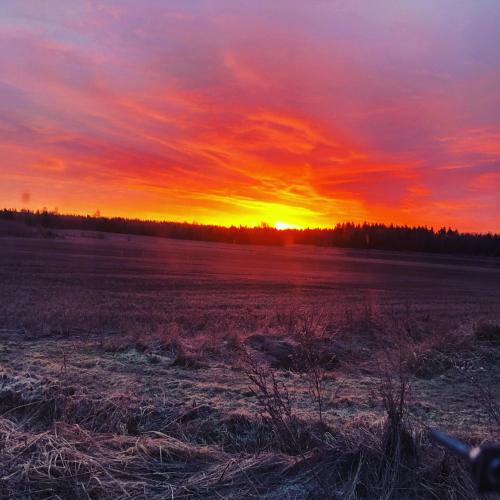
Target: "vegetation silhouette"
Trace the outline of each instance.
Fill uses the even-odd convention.
[[[462,233],[456,230],[444,227],[438,230],[424,226],[416,227],[367,223],[358,224],[351,222],[340,223],[331,228],[323,229],[315,228],[278,230],[266,224],[257,227],[237,226],[228,227],[193,223],[130,219],[119,217],[108,218],[100,216],[98,212],[93,216],[62,214],[45,210],[39,211],[4,209],[0,211],[0,220],[17,222],[29,227],[47,229],[73,229],[160,237],[176,239],[241,244],[252,244],[278,246],[297,244],[348,248],[476,255],[500,257],[500,234],[489,234]]]

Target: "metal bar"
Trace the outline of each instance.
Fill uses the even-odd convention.
[[[440,444],[454,452],[456,454],[461,456],[465,458],[470,458],[470,452],[471,448],[464,443],[454,438],[443,432],[436,429],[431,429],[430,432],[431,437]]]

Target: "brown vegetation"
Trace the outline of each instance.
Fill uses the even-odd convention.
[[[267,280],[250,286],[246,278],[226,283],[223,279],[196,274],[194,283],[170,253],[169,273],[182,272],[182,280],[156,276],[161,264],[143,246],[133,247],[130,252],[145,252],[130,262],[115,246],[101,261],[95,257],[106,242],[99,242],[90,260],[77,260],[56,245],[48,248],[60,252],[57,260],[42,253],[12,252],[4,246],[2,257],[11,266],[2,266],[0,345],[0,498],[93,498],[221,498],[470,499],[476,496],[465,465],[429,441],[427,425],[438,426],[473,444],[500,439],[498,318],[490,302],[474,297],[479,313],[459,316],[464,304],[456,294],[437,311],[414,291],[412,306],[384,297],[376,301],[354,300],[365,291],[360,288],[344,302],[317,283],[309,290],[301,288],[300,305],[284,301],[283,288],[291,295],[298,289]],[[90,249],[82,243],[77,249],[83,254]],[[87,278],[98,271],[99,281]],[[243,265],[232,274],[248,269]]]
[[[7,341],[1,355],[4,363],[0,386],[0,493],[7,498],[127,498],[185,497],[230,498],[257,496],[268,498],[471,498],[475,495],[464,466],[428,441],[426,429],[418,415],[418,400],[413,385],[419,381],[399,344],[392,352],[380,345],[380,359],[387,355],[387,362],[370,373],[371,391],[364,398],[374,397],[372,413],[362,412],[346,420],[334,415],[345,404],[334,378],[332,387],[322,384],[333,374],[323,366],[306,361],[294,372],[293,367],[277,369],[261,357],[260,349],[241,348],[243,341],[229,347],[223,341],[218,354],[199,352],[197,363],[204,363],[203,375],[190,360],[193,351],[186,339],[171,340],[172,334],[168,331],[147,342],[146,338],[125,340],[114,338],[100,342],[86,341],[79,347],[79,355],[68,355],[54,362],[49,350],[77,343],[69,341],[42,341],[31,351],[45,359],[44,377],[13,371],[21,344]],[[103,378],[90,387],[78,384],[80,369],[91,361],[99,373],[120,365],[130,382],[141,372],[151,381],[160,376],[174,381],[182,373],[192,373],[196,380],[229,371],[230,375],[222,392],[236,390],[247,403],[233,409],[222,394],[218,405],[193,399],[189,406],[164,392],[163,398],[145,396],[138,398],[129,392],[109,394]],[[488,365],[479,372],[466,371],[467,381],[477,399],[480,412],[497,419],[489,438],[500,438],[497,394],[485,390],[484,375],[492,370]],[[460,357],[464,349],[450,350],[449,370],[459,376],[464,369]],[[469,333],[468,355],[481,356],[482,347],[473,332]],[[433,359],[433,344],[442,357],[446,355],[441,342],[429,343],[424,360]],[[478,429],[465,437],[474,442],[488,437],[485,426],[480,436]],[[298,331],[288,340],[301,347],[303,331]],[[214,381],[196,390],[200,395],[218,386]],[[430,378],[444,373],[440,364],[437,374],[431,375],[433,360],[426,369]],[[234,354],[231,362],[223,357],[227,347]],[[349,381],[345,383],[345,392],[352,394]],[[466,429],[454,428],[462,436]]]

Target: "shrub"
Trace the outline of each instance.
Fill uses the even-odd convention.
[[[302,323],[302,327],[297,333],[297,338],[299,342],[299,348],[295,360],[296,367],[298,371],[303,373],[307,381],[310,395],[311,395],[316,407],[320,423],[323,424],[323,414],[325,403],[326,391],[334,380],[328,372],[336,363],[336,358],[333,352],[331,342],[326,343],[320,338],[324,336],[324,330],[318,331],[318,325],[311,319],[305,318]],[[338,389],[335,394],[337,395]]]
[[[492,323],[487,322],[483,322],[478,324],[475,330],[475,334],[476,338],[480,341],[491,342],[496,344],[500,344],[500,325]]]
[[[471,354],[471,337],[461,332],[457,334],[450,332],[437,332],[420,341],[410,341],[406,348],[406,357],[405,368],[410,372],[420,378],[429,379],[442,374],[453,368],[462,364]]]
[[[294,453],[301,453],[304,451],[300,441],[300,425],[292,410],[292,405],[288,389],[285,384],[277,379],[275,372],[267,367],[259,365],[251,356],[247,354],[244,363],[243,370],[250,382],[250,392],[256,398],[259,405],[265,414],[270,420],[274,432],[283,451]]]

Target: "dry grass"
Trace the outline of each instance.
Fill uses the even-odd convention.
[[[173,497],[236,498],[254,497],[277,498],[441,498],[472,498],[473,494],[465,472],[458,463],[443,456],[428,443],[421,433],[408,431],[388,406],[388,418],[379,424],[357,423],[297,456],[279,452],[229,453],[216,443],[209,445],[194,444],[159,431],[149,431],[138,436],[116,433],[91,432],[87,426],[56,421],[46,430],[32,431],[25,421],[21,426],[6,418],[0,418],[1,467],[1,494],[8,498],[157,498]],[[244,425],[255,426],[256,437],[263,431],[248,418]],[[408,438],[412,444],[409,450],[406,443]]]
[[[328,364],[337,337],[326,338],[323,326],[314,326],[300,313],[289,335],[280,334],[274,341],[293,348],[288,370],[273,368],[271,355],[277,348],[273,341],[248,343],[243,337],[229,343],[225,334],[208,344],[204,337],[186,337],[173,325],[158,329],[148,339],[143,335],[112,337],[90,345],[78,354],[63,351],[57,362],[48,365],[48,375],[42,377],[9,370],[0,375],[0,494],[7,498],[198,498],[384,498],[475,498],[465,466],[429,443],[424,425],[413,417],[416,406],[412,386],[420,380],[426,381],[458,373],[468,384],[480,410],[498,426],[498,395],[488,388],[484,378],[499,357],[491,342],[476,338],[473,328],[415,339],[398,333],[398,341],[380,343],[377,356],[387,362],[371,366],[372,392],[365,392],[365,399],[374,398],[375,413],[355,411],[350,418],[339,418],[347,401],[337,396],[338,368],[355,357]],[[142,371],[154,379],[192,373],[193,387],[200,386],[190,405],[176,403],[175,397],[138,397],[129,392],[98,394],[103,382],[87,389],[78,383],[77,364],[95,361],[96,370],[103,363],[111,363],[133,378]],[[200,382],[213,369],[244,376],[235,390],[252,405],[229,408],[229,399],[218,397],[218,406],[198,399],[212,387]],[[19,344],[10,342],[2,356],[14,365]],[[195,349],[196,344],[211,347],[206,353]],[[488,436],[475,434],[470,437],[475,443]],[[352,395],[353,381],[352,377],[345,388]],[[223,390],[230,390],[230,375]],[[88,361],[80,361],[84,351]],[[64,345],[59,339],[53,346]],[[472,368],[479,363],[483,370]]]
[[[328,275],[333,261],[304,255],[295,261],[285,249],[229,249],[231,259],[223,259],[209,247],[175,243],[180,249],[133,242],[125,249],[111,240],[78,242],[78,258],[64,241],[46,240],[19,253],[15,244],[0,249],[8,265],[0,269],[0,498],[27,499],[195,498],[338,499],[471,499],[476,497],[465,466],[428,441],[426,425],[437,425],[474,444],[499,438],[498,408],[500,380],[495,293],[483,294],[484,284],[466,295],[449,289],[441,300],[428,301],[428,284],[435,279],[427,269],[426,284],[407,291],[406,275],[381,273],[374,264],[351,289],[342,282],[343,273]],[[311,282],[290,283],[290,263],[301,267],[306,259],[312,259]],[[346,274],[368,265],[357,258],[343,264]],[[487,285],[492,291],[499,285],[491,279]],[[474,291],[474,310],[468,309]],[[421,283],[421,270],[413,283]],[[229,272],[220,262],[230,262]],[[201,266],[212,274],[200,274]]]
[[[429,442],[425,426],[412,415],[419,407],[411,386],[458,374],[467,382],[480,410],[498,426],[498,395],[486,385],[484,377],[493,370],[499,354],[491,343],[477,338],[471,328],[417,339],[399,334],[391,350],[385,340],[378,348],[378,360],[387,359],[370,370],[371,390],[359,399],[362,406],[372,397],[374,412],[356,410],[347,418],[340,418],[348,401],[337,396],[339,365],[356,360],[355,356],[328,365],[337,337],[326,339],[323,327],[301,326],[301,315],[289,335],[280,335],[274,340],[293,347],[289,369],[274,369],[265,349],[277,350],[273,341],[248,343],[243,337],[230,343],[222,334],[206,353],[194,348],[207,345],[203,337],[185,337],[172,325],[159,329],[148,339],[143,335],[109,339],[88,344],[78,353],[57,350],[59,359],[46,365],[45,376],[32,376],[15,361],[23,344],[10,342],[0,357],[22,370],[16,374],[11,368],[0,375],[0,495],[7,498],[216,498],[347,498],[351,499],[474,498],[473,486],[463,465]],[[119,366],[127,381],[147,375],[143,388],[150,388],[159,377],[175,382],[183,373],[197,391],[190,404],[179,404],[175,396],[138,397],[131,392],[107,393],[102,380],[93,386],[80,385],[77,366],[91,364],[103,376],[103,369],[116,370]],[[205,392],[232,390],[231,383],[244,404],[230,406],[230,395],[213,396],[218,405],[203,399]],[[201,382],[210,373],[223,374],[230,371],[224,388]],[[475,433],[464,438],[477,443],[489,435]],[[350,398],[357,395],[352,388],[355,378],[345,383]],[[41,348],[33,347],[34,360],[40,359]],[[65,344],[59,339],[51,344],[54,349]],[[475,362],[485,366],[475,371]]]

